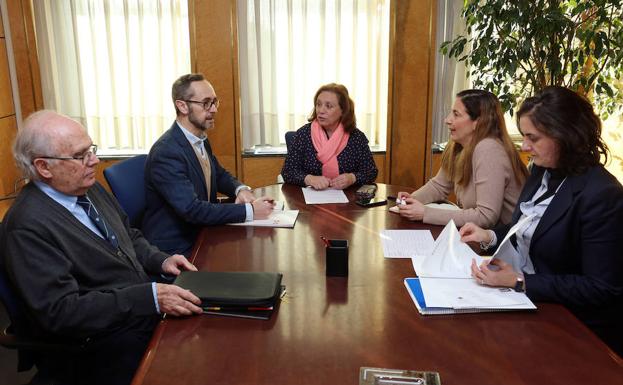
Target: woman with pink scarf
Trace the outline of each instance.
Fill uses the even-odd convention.
[[[310,186],[316,189],[344,189],[354,184],[366,184],[373,183],[378,173],[365,134],[356,128],[356,120],[354,112],[354,103],[349,96],[348,91],[343,85],[332,83],[320,87],[314,98],[315,107],[309,119],[309,123],[298,129],[289,149],[281,174],[287,183],[303,186]]]

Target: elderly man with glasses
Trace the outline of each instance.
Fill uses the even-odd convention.
[[[130,228],[127,217],[113,197],[96,182],[97,150],[84,128],[76,121],[51,111],[39,111],[27,118],[15,141],[14,154],[17,163],[29,180],[4,218],[0,249],[7,275],[25,307],[27,317],[25,325],[18,325],[18,332],[37,339],[74,345],[81,347],[73,351],[40,353],[35,358],[38,371],[35,383],[90,384],[129,384],[144,352],[160,314],[188,315],[201,313],[200,301],[195,295],[175,285],[150,282],[147,273],[177,275],[182,270],[197,270],[184,256],[165,254],[149,243],[138,230]]]
[[[219,101],[211,84],[200,74],[186,74],[177,79],[172,86],[172,97],[177,116],[171,128],[160,137],[152,147],[146,163],[145,173],[147,208],[143,218],[142,229],[147,239],[163,251],[188,255],[202,226],[240,222],[267,218],[273,207],[272,199],[265,197],[256,198],[251,192],[249,187],[241,183],[222,167],[213,153],[205,132],[213,127]],[[232,204],[218,204],[217,199],[217,192],[224,194],[236,201]]]

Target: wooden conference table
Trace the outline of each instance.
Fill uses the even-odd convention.
[[[381,229],[430,229],[436,237],[442,228],[407,221],[387,211],[387,206],[364,209],[354,204],[354,188],[346,192],[352,203],[306,206],[300,188],[288,185],[276,185],[256,190],[256,194],[268,195],[286,202],[286,207],[301,210],[294,229],[218,226],[205,228],[198,239],[191,258],[200,271],[274,271],[283,273],[283,282],[287,287],[287,296],[269,321],[205,315],[178,319],[167,317],[158,327],[132,384],[358,384],[359,368],[365,366],[440,372],[441,384],[524,384],[623,384],[623,362],[568,311],[560,305],[539,303],[537,312],[483,313],[425,317],[420,315],[404,287],[403,278],[415,276],[410,259],[384,259],[379,233]],[[325,277],[325,248],[320,239],[321,235],[331,239],[349,239],[349,278]],[[405,188],[379,184],[378,196],[394,195]]]

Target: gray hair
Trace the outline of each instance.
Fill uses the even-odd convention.
[[[41,110],[30,115],[24,120],[24,124],[17,134],[13,146],[13,152],[15,161],[17,165],[22,172],[23,176],[32,180],[39,180],[40,178],[33,164],[33,160],[38,157],[48,155],[49,151],[54,150],[55,145],[54,134],[55,130],[42,129],[50,119],[59,115],[55,112],[50,110]]]

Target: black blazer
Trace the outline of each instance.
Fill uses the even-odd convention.
[[[145,237],[153,244],[167,253],[189,253],[201,226],[238,222],[243,222],[246,218],[245,204],[217,204],[217,191],[234,198],[236,188],[242,184],[222,167],[213,154],[208,139],[203,143],[211,161],[211,193],[208,198],[204,174],[191,144],[175,122],[153,145],[146,161],[145,172],[146,196],[146,211],[143,219],[142,228]]]
[[[563,304],[621,354],[623,350],[623,256],[623,188],[616,178],[600,165],[592,167],[582,175],[567,177],[547,208],[532,237],[529,253],[535,268],[535,274],[526,275],[527,294],[532,300],[559,303]],[[528,201],[538,189],[545,169],[535,166],[520,195],[519,202]],[[513,215],[511,224],[496,229],[496,237],[501,240],[511,225],[517,222],[521,214],[518,203]]]

